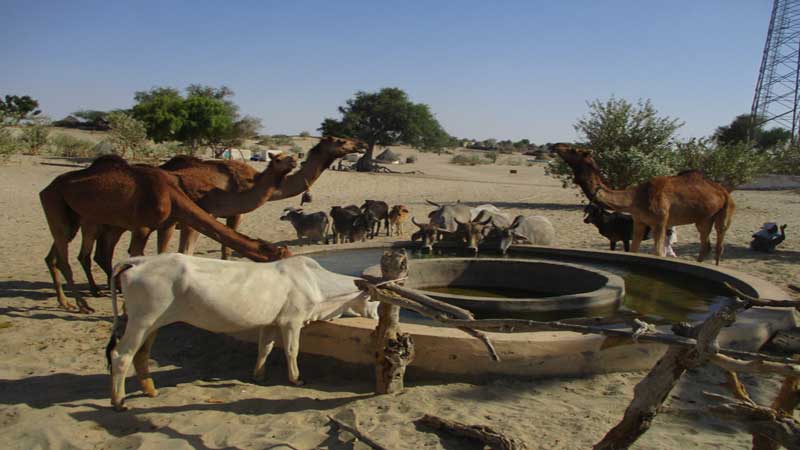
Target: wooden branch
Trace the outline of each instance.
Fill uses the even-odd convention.
[[[800,293],[800,286],[795,285],[791,284],[789,284],[788,287],[792,290],[797,293]]]
[[[495,361],[501,361],[501,359],[493,345],[488,335],[481,331],[470,328],[464,327],[459,327],[458,329],[463,331],[468,334],[482,341],[490,354],[491,358]]]
[[[785,364],[766,361],[761,360],[747,361],[738,360],[721,354],[716,354],[710,358],[710,362],[728,371],[743,373],[772,373],[788,377],[800,377],[800,366],[793,364]]]
[[[752,402],[752,401],[746,388],[741,382],[736,372],[728,370],[725,371],[728,386],[736,398],[742,401],[748,402]]]
[[[428,296],[407,288],[402,287],[394,283],[388,283],[381,287],[393,292],[401,296],[433,309],[443,312],[454,318],[469,320],[473,320],[474,316],[470,311],[442,301],[434,299]]]
[[[800,378],[796,377],[786,377],[783,381],[779,392],[772,404],[772,408],[778,412],[791,417],[793,416],[794,412],[800,402],[800,392],[798,392],[798,386],[800,383]],[[778,450],[778,444],[767,436],[756,432],[753,436],[753,450]]]
[[[371,447],[372,448],[378,450],[390,450],[387,448],[380,444],[359,430],[358,427],[357,421],[351,426],[341,421],[330,415],[329,414],[328,419],[333,422],[339,427],[344,430],[349,432],[355,436],[355,437]]]
[[[621,421],[605,435],[603,439],[593,447],[597,450],[627,449],[643,434],[650,428],[653,420],[670,392],[687,369],[696,367],[716,353],[716,338],[721,328],[735,320],[734,311],[735,306],[724,305],[701,324],[694,327],[683,327],[686,334],[697,337],[697,345],[693,348],[670,346],[665,354],[641,382],[634,388],[634,397],[625,412]]]
[[[800,450],[800,424],[791,416],[782,414],[771,408],[764,407],[751,403],[741,401],[728,397],[706,392],[702,392],[706,397],[724,402],[720,404],[708,407],[709,411],[722,418],[738,422],[746,430],[754,434],[759,434],[774,442],[791,450]]]
[[[490,427],[483,425],[468,425],[431,415],[426,414],[418,421],[436,430],[441,430],[453,435],[467,438],[479,441],[493,450],[519,450],[528,449],[527,445],[522,441],[508,437]]]
[[[746,301],[746,304],[745,308],[749,308],[754,306],[763,307],[800,307],[800,300],[786,300],[760,299],[746,294],[729,283],[725,281],[724,285],[733,293],[738,297]]]

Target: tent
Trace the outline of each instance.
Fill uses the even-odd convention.
[[[386,149],[385,151],[378,155],[375,159],[377,162],[386,163],[398,164],[401,160],[401,156],[397,154],[390,149]]]

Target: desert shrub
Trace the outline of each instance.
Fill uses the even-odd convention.
[[[594,157],[606,182],[610,187],[619,189],[648,180],[654,176],[671,174],[673,170],[675,132],[683,125],[679,120],[668,117],[661,117],[648,99],[634,104],[622,99],[612,98],[604,102],[597,100],[589,104],[589,113],[577,121],[574,127],[588,147],[594,149]],[[565,187],[572,184],[572,170],[559,158],[555,158],[546,165],[546,173],[560,180]]]
[[[290,145],[294,144],[290,136],[284,135],[274,135],[270,136],[265,136],[261,138],[258,142],[259,145],[271,146],[272,147],[277,146]]]
[[[715,145],[704,139],[693,139],[685,143],[678,144],[674,165],[674,172],[692,169],[701,170],[707,178],[716,182],[731,190],[742,184],[747,183],[766,171],[769,158],[762,151],[743,142],[725,145]]]
[[[37,120],[25,126],[22,130],[19,142],[27,154],[34,155],[38,155],[40,151],[48,142],[49,129],[47,120],[41,121]]]
[[[497,162],[498,156],[498,152],[496,151],[489,151],[491,152],[486,152],[485,157],[493,164]]]
[[[310,136],[310,132],[308,131],[301,131],[299,134],[300,137],[308,137]]]
[[[412,164],[417,162],[417,157],[413,155],[406,158],[406,163],[408,164]]]
[[[116,153],[124,158],[130,150],[132,159],[136,157],[136,152],[144,147],[147,141],[147,135],[145,123],[124,112],[113,112],[107,115],[107,120],[110,126],[109,141],[114,148]]]
[[[450,163],[454,164],[463,165],[476,165],[487,164],[490,162],[480,157],[482,156],[475,154],[467,155],[463,154],[459,154],[452,157]]]
[[[4,128],[0,128],[0,160],[7,160],[10,156],[19,151],[19,143],[17,139],[12,135],[11,130]]]
[[[791,145],[789,146],[780,146],[772,149],[768,155],[767,170],[771,173],[785,175],[800,175],[800,145]]]
[[[505,164],[511,166],[521,166],[523,163],[523,158],[519,157],[510,157],[512,158],[508,158],[505,160]]]
[[[51,153],[57,156],[68,157],[87,157],[92,156],[92,150],[96,144],[90,141],[77,138],[67,135],[57,135],[50,140],[50,145]]]

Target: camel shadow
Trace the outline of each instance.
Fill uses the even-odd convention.
[[[52,282],[27,281],[17,280],[0,281],[0,298],[22,297],[32,300],[47,300],[54,297],[55,293]]]
[[[483,201],[479,202],[462,202],[462,203],[471,207],[475,207],[479,205],[487,204],[491,204],[501,209],[527,209],[536,210],[559,211],[583,211],[584,205],[576,204],[548,203],[515,202],[499,201]]]
[[[42,320],[58,319],[68,321],[91,322],[112,322],[111,317],[94,314],[83,314],[66,311],[57,306],[49,307],[41,307],[37,306],[31,307],[21,307],[8,306],[4,307],[0,307],[0,315],[15,318],[20,318]]]
[[[725,243],[723,249],[722,260],[731,259],[757,261],[769,261],[779,263],[783,263],[796,264],[800,263],[800,252],[792,250],[782,250],[779,246],[774,252],[768,253],[751,250],[748,246],[735,245]],[[675,247],[679,255],[690,255],[696,258],[699,255],[700,247],[699,241],[685,244],[679,244]],[[713,247],[715,241],[712,241],[712,249],[706,260],[710,260],[713,262],[714,251]]]

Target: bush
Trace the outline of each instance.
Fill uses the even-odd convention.
[[[589,114],[578,120],[574,127],[588,146],[594,150],[594,157],[607,184],[612,188],[619,189],[648,180],[654,176],[672,174],[673,168],[675,132],[683,125],[679,120],[668,117],[659,117],[658,113],[649,100],[633,104],[625,100],[612,98],[604,102],[597,100],[589,104]],[[555,158],[546,167],[546,173],[561,180],[565,187],[572,184],[573,171],[559,158]]]
[[[25,150],[26,153],[32,155],[38,155],[43,147],[47,144],[48,140],[49,130],[46,122],[35,122],[26,126],[22,129],[22,133],[19,139],[19,142]]]
[[[750,182],[757,176],[765,172],[769,159],[767,154],[742,142],[726,145],[713,145],[703,139],[693,139],[685,143],[679,144],[674,163],[674,172],[692,169],[703,171],[705,177],[722,185],[729,190],[733,190],[738,186]]]
[[[406,163],[408,164],[412,164],[417,162],[417,157],[412,155],[406,158]]]
[[[270,136],[265,136],[259,140],[258,144],[272,147],[277,146],[290,145],[294,144],[290,136],[284,135],[274,135]]]
[[[496,163],[498,156],[498,152],[496,151],[490,151],[485,154],[486,157],[492,164]]]
[[[91,154],[96,144],[90,141],[76,138],[66,135],[57,135],[50,140],[51,153],[57,156],[68,157],[84,157],[95,156]]]
[[[19,151],[19,145],[18,141],[14,137],[9,129],[5,128],[0,128],[0,160],[7,160],[10,156]]]
[[[523,158],[519,157],[513,157],[506,159],[505,164],[511,166],[521,166],[523,163]]]
[[[768,156],[767,168],[770,173],[785,175],[800,175],[800,145],[791,145],[789,146],[777,147],[771,150]]]
[[[459,154],[452,157],[450,163],[454,164],[463,165],[473,165],[489,164],[489,161],[484,159],[479,155],[475,154],[467,155],[463,154]]]
[[[310,132],[306,131],[301,131],[299,134],[300,137],[308,137],[310,136]]]
[[[124,158],[129,150],[131,153],[131,158],[135,158],[137,151],[145,146],[147,139],[145,123],[123,112],[114,111],[106,116],[110,127],[109,140],[114,148],[116,153]]]

